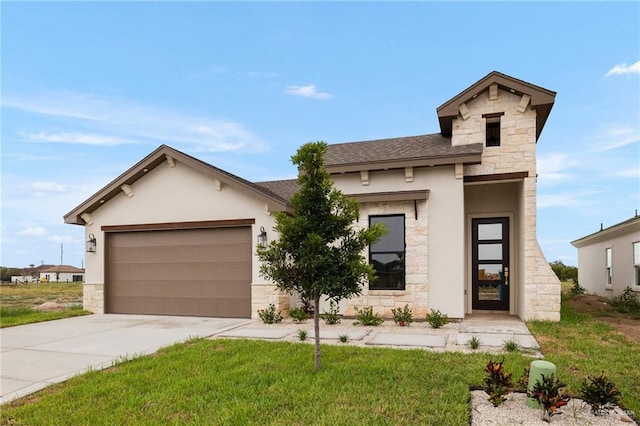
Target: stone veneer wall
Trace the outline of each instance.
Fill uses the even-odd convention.
[[[517,110],[521,97],[506,91],[498,90],[497,100],[489,100],[489,90],[466,104],[470,115],[465,121],[460,116],[453,120],[452,145],[462,145],[474,143],[485,143],[486,127],[486,119],[481,116],[485,114],[505,112],[501,119],[501,145],[497,147],[484,147],[481,164],[464,166],[464,176],[510,173],[515,172],[529,172],[529,177],[525,178],[520,203],[521,212],[523,217],[523,243],[520,248],[524,262],[519,289],[523,294],[522,303],[518,304],[518,315],[525,320],[536,318],[540,319],[559,320],[560,283],[546,261],[538,244],[536,234],[536,193],[536,111],[527,106],[523,113]]]
[[[251,306],[252,304],[251,318],[255,319],[259,318],[258,313],[259,310],[268,308],[269,304],[273,304],[285,317],[288,309],[291,305],[291,295],[281,293],[277,288],[275,284],[258,284],[254,283],[251,287]]]
[[[366,203],[361,206],[360,213],[360,218],[355,227],[360,228],[369,227],[369,216],[401,214],[405,214],[405,240],[406,244],[405,271],[405,290],[369,290],[368,284],[364,284],[362,295],[346,301],[342,306],[346,307],[340,312],[347,316],[355,316],[354,307],[372,306],[375,313],[385,317],[392,317],[391,308],[404,307],[406,303],[413,312],[414,318],[424,317],[428,311],[428,264],[427,260],[428,250],[428,216],[427,201],[417,201],[418,219],[416,220],[413,200],[406,202],[392,202]],[[368,252],[364,252],[363,256],[368,260]]]
[[[98,284],[84,283],[83,286],[83,309],[91,312],[95,314],[104,314],[104,284]]]

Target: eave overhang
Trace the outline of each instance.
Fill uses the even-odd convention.
[[[536,140],[538,139],[554,104],[556,94],[557,93],[529,83],[495,71],[493,71],[477,82],[437,108],[437,112],[442,136],[451,136],[453,119],[458,118],[460,105],[467,103],[489,89],[492,84],[497,84],[498,88],[515,94],[521,96],[526,94],[531,97],[530,102],[531,108],[536,110],[537,114],[536,127]]]
[[[586,246],[622,236],[627,235],[633,232],[640,232],[640,216],[634,216],[634,217],[625,221],[578,239],[571,242],[571,245],[577,248],[581,248]]]

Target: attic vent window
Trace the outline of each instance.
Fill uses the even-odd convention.
[[[495,113],[493,114],[484,114],[483,116],[486,120],[486,147],[495,147],[501,145],[500,132],[500,123],[501,117],[505,113]]]

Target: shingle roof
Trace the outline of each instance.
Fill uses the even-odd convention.
[[[328,168],[350,164],[375,163],[392,161],[415,160],[443,158],[470,155],[480,155],[482,151],[482,144],[475,144],[456,146],[451,146],[451,139],[438,134],[432,134],[385,139],[329,145],[325,158],[325,162]]]
[[[290,200],[291,196],[299,189],[299,186],[296,179],[292,179],[288,180],[268,181],[262,182],[258,182],[255,184],[269,191],[286,200]]]
[[[78,268],[71,265],[59,265],[55,266],[52,266],[52,267],[40,270],[41,273],[84,273],[85,271],[84,269]]]

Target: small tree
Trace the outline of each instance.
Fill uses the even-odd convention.
[[[258,257],[261,261],[260,274],[274,282],[279,290],[289,293],[298,292],[302,298],[313,301],[314,307],[315,352],[314,356],[315,368],[320,369],[319,305],[322,295],[336,302],[360,294],[363,283],[375,277],[373,268],[362,256],[362,251],[368,246],[376,242],[386,231],[383,224],[376,224],[366,229],[354,230],[352,226],[359,216],[359,204],[334,188],[324,164],[323,157],[328,147],[325,142],[310,142],[299,148],[291,160],[300,170],[298,181],[300,188],[291,198],[293,213],[275,213],[276,225],[274,229],[279,233],[279,239],[270,242],[267,247],[258,248]]]

